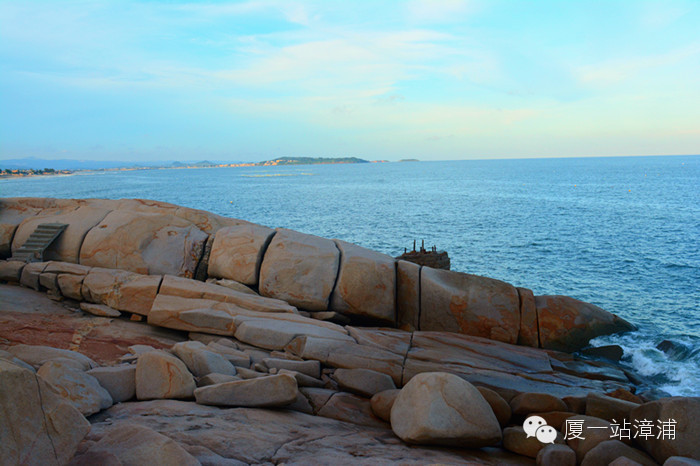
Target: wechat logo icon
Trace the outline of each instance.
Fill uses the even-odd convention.
[[[536,437],[538,441],[545,444],[554,443],[557,436],[557,431],[552,426],[548,426],[544,418],[537,416],[529,416],[523,424],[523,428],[528,438],[532,437]]]

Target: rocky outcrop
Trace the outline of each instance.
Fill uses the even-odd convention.
[[[296,400],[298,392],[298,387],[295,379],[287,374],[282,374],[263,377],[229,382],[197,388],[194,393],[197,403],[208,405],[250,407],[280,407],[288,405]]]
[[[136,395],[139,400],[174,398],[188,398],[192,396],[195,388],[194,378],[182,361],[171,355],[162,351],[151,351],[138,356],[135,375]]]
[[[83,280],[81,288],[81,296],[88,302],[105,305],[115,309],[147,316],[155,300],[162,277],[155,275],[143,275],[121,270],[107,269],[95,267],[90,270]]]
[[[230,279],[246,285],[257,286],[263,255],[275,231],[266,227],[251,224],[223,228],[217,231],[209,257],[208,268],[208,275],[212,277]]]
[[[53,360],[45,363],[37,370],[37,375],[54,387],[62,397],[73,404],[83,415],[88,416],[111,406],[113,401],[110,395],[99,383],[95,378],[80,369],[76,369],[71,360]]]

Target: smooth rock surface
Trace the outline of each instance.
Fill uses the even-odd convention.
[[[592,416],[610,421],[614,420],[621,424],[624,419],[631,420],[630,415],[631,411],[641,404],[627,401],[596,393],[591,393],[587,395],[585,415]]]
[[[108,391],[114,403],[124,402],[130,400],[135,397],[135,385],[136,365],[132,364],[122,364],[124,365],[99,367],[87,371],[87,374],[95,378],[104,389]]]
[[[501,439],[501,432],[499,423],[487,402],[474,386],[453,374],[443,373],[424,373],[416,376],[404,386],[394,403],[391,412],[391,429],[405,442],[415,444],[452,445],[470,448],[477,448],[497,444]]]
[[[23,268],[25,267],[26,263],[22,261],[13,261],[8,260],[4,261],[0,261],[0,280],[4,281],[13,282],[19,282],[21,277]]]
[[[390,389],[374,394],[370,400],[371,409],[374,414],[381,419],[387,422],[390,422],[391,409],[400,391],[399,389]]]
[[[508,343],[516,343],[520,329],[520,304],[517,290],[513,286],[499,280],[446,270],[440,270],[424,267],[421,271],[421,296],[420,329],[426,330],[454,332],[487,338]]]
[[[294,402],[297,398],[298,390],[296,381],[292,376],[285,374],[242,380],[197,388],[194,392],[197,403],[207,405],[268,408],[275,407],[282,407]]]
[[[57,275],[57,282],[60,292],[64,297],[80,301],[84,299],[82,295],[82,285],[85,275],[77,275],[62,273]]]
[[[80,353],[73,351],[55,348],[46,346],[21,344],[9,347],[7,351],[19,359],[29,364],[37,369],[46,363],[52,360],[61,358],[75,361],[84,371],[98,366],[94,361]]]
[[[379,418],[375,416],[371,408],[370,401],[352,394],[339,392],[332,395],[317,413],[320,416],[360,425],[372,427],[386,427],[386,423]]]
[[[506,426],[510,420],[512,415],[512,411],[510,405],[496,392],[485,387],[476,387],[479,392],[484,398],[490,406],[499,423],[502,427]]]
[[[211,277],[231,279],[246,285],[257,286],[260,268],[263,258],[263,254],[275,232],[274,230],[263,226],[252,224],[226,227],[217,231],[209,257],[208,274]]]
[[[536,458],[538,454],[547,444],[543,443],[535,436],[528,437],[522,426],[514,426],[503,429],[503,447],[508,450],[518,454],[532,458]],[[556,443],[563,443],[563,437],[560,432],[556,432]],[[543,429],[550,429],[556,431],[552,426],[544,426]]]
[[[105,317],[118,317],[122,314],[119,311],[108,306],[103,305],[99,304],[93,304],[85,302],[80,302],[80,309],[83,311],[96,316]]]
[[[514,415],[526,416],[535,413],[541,413],[553,411],[565,411],[568,409],[566,404],[558,397],[545,393],[522,393],[511,400],[510,405]]]
[[[602,419],[583,415],[578,415],[569,418],[569,421],[583,421],[583,427],[580,438],[572,438],[572,434],[567,435],[566,441],[567,445],[573,449],[576,453],[577,463],[581,463],[588,452],[602,442],[609,440],[612,432],[610,423]]]
[[[103,304],[115,309],[147,316],[155,300],[162,277],[155,275],[151,276],[134,273],[122,270],[117,270],[93,267],[83,280],[81,292],[84,300],[97,304]]]
[[[408,331],[420,330],[420,276],[421,266],[411,262],[400,260],[397,263],[397,326],[402,329]]]
[[[85,417],[112,406],[113,401],[108,391],[101,386],[96,378],[82,371],[67,363],[57,360],[45,362],[37,371],[37,375],[55,388],[62,397],[72,403]]]
[[[139,356],[136,366],[136,395],[138,400],[162,399],[171,398],[188,398],[192,396],[196,385],[193,377],[181,360],[163,351],[150,351]]]
[[[396,386],[389,375],[366,369],[341,369],[336,370],[333,375],[333,379],[337,382],[340,388],[345,391],[369,398],[378,393],[388,390],[396,389]]]
[[[264,358],[263,363],[270,369],[274,368],[279,369],[285,369],[298,372],[319,380],[321,376],[321,364],[317,361],[297,361],[288,359],[272,358]]]
[[[206,346],[202,342],[189,341],[178,343],[171,348],[174,354],[183,361],[191,373],[196,377],[202,377],[208,374],[215,373],[230,375],[236,375],[236,369],[229,361],[219,354],[208,350]]]
[[[537,316],[536,303],[532,290],[518,287],[517,289],[519,297],[520,307],[520,327],[517,344],[538,348],[539,346],[539,334]]]
[[[655,466],[657,463],[648,455],[641,451],[631,447],[618,440],[608,440],[600,443],[589,451],[584,456],[581,466],[595,466],[603,464],[608,464],[620,457],[625,457],[644,466]]]
[[[557,444],[550,444],[543,447],[538,453],[536,460],[537,466],[576,466],[576,454],[571,448],[565,445]]]
[[[285,229],[278,229],[267,250],[260,269],[260,291],[261,295],[283,300],[297,307],[310,310],[323,311],[328,309],[329,299],[335,283],[340,259],[340,254],[334,241]]]

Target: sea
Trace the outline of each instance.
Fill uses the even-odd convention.
[[[535,294],[564,294],[595,304],[638,325],[638,331],[592,340],[593,347],[616,343],[624,349],[623,366],[633,370],[645,380],[644,386],[659,389],[673,395],[700,396],[700,156],[632,157],[481,160],[255,167],[239,167],[82,172],[67,176],[51,176],[0,180],[0,197],[28,196],[70,198],[147,198],[200,209],[273,227],[283,227],[330,238],[338,238],[395,256],[413,248],[414,242],[449,252],[453,270],[491,277],[534,290]]]

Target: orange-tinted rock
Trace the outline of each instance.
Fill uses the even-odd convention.
[[[511,400],[510,405],[514,415],[527,416],[534,413],[541,413],[553,411],[567,411],[567,405],[558,397],[545,393],[522,393]]]
[[[572,428],[570,427],[568,432],[564,432],[567,445],[573,449],[576,453],[577,463],[580,463],[588,452],[599,444],[610,439],[612,431],[610,422],[601,419],[583,415],[577,415],[568,419],[570,426],[582,422],[582,429],[580,437],[572,434]]]
[[[193,377],[181,360],[170,354],[163,351],[151,351],[140,355],[137,362],[135,375],[136,395],[138,400],[177,398],[190,398],[193,394],[196,385]]]
[[[451,271],[432,269],[425,266],[421,271],[421,300],[420,329],[454,332],[483,337],[509,343],[516,343],[520,328],[520,305],[517,290],[513,286],[498,280]]]
[[[608,395],[607,396],[639,404],[643,404],[645,402],[642,399],[628,390],[622,389],[618,389],[605,394]]]
[[[12,245],[13,252],[21,247],[40,224],[49,223],[59,223],[69,225],[60,235],[44,252],[43,259],[78,263],[82,243],[87,233],[96,225],[102,221],[109,212],[109,210],[85,206],[81,206],[75,210],[51,215],[40,214],[26,219],[18,226]]]
[[[532,458],[536,458],[538,454],[547,444],[542,442],[535,436],[528,436],[522,426],[514,426],[503,429],[503,447],[508,450],[518,454]],[[551,426],[543,426],[545,430],[555,431],[550,435],[556,435],[555,443],[563,443],[563,435]]]
[[[536,296],[537,316],[539,324],[539,333],[540,343],[543,348],[572,352],[580,349],[587,345],[590,339],[604,335],[633,330],[636,329],[633,325],[623,319],[592,304],[583,302],[567,296]]]
[[[374,394],[370,400],[372,412],[378,417],[386,422],[390,422],[391,409],[400,391],[399,389],[390,389]]]
[[[21,285],[31,288],[35,290],[40,290],[40,275],[48,264],[47,262],[34,262],[26,264],[23,268],[21,273],[20,280]]]
[[[566,424],[566,420],[576,415],[576,413],[565,411],[550,411],[552,412],[538,413],[536,414],[544,419],[545,419],[546,423],[561,432],[563,432]]]
[[[401,328],[408,331],[420,330],[419,318],[420,314],[420,276],[421,266],[411,262],[400,260],[397,264],[397,325]]]
[[[365,426],[376,427],[386,427],[386,423],[374,415],[369,400],[358,396],[342,392],[338,392],[331,397],[318,412],[318,416],[339,420]]]
[[[392,257],[344,241],[334,240],[340,252],[340,267],[335,288],[330,299],[330,309],[344,314],[359,316],[373,320],[385,322],[393,325],[396,321],[396,263]]]
[[[217,231],[209,257],[208,274],[211,277],[231,279],[244,284],[254,286],[258,284],[259,271],[263,258],[263,254],[275,230],[263,226],[250,224],[223,228]]]
[[[517,288],[520,305],[520,331],[517,342],[520,345],[530,346],[535,348],[539,347],[539,335],[537,319],[537,313],[533,291],[525,288]]]
[[[587,397],[585,415],[592,416],[611,421],[615,420],[619,423],[626,419],[631,421],[630,412],[641,404],[615,398],[600,394],[594,393],[589,393]]]
[[[22,271],[26,263],[22,261],[0,261],[0,280],[4,281],[13,282],[19,282],[21,277]]]
[[[156,296],[162,277],[156,276],[142,275],[121,270],[106,269],[94,267],[83,280],[81,291],[83,299],[93,303],[106,305],[117,310],[130,312],[142,315],[148,315]]]
[[[335,283],[340,259],[340,254],[334,241],[285,229],[278,229],[267,250],[261,266],[259,287],[261,295],[280,299],[300,308],[320,311],[328,309],[329,299]]]
[[[512,412],[510,405],[497,393],[494,391],[485,387],[480,387],[476,387],[481,394],[490,406],[499,423],[502,427],[507,425],[511,418]]]
[[[113,211],[86,235],[80,253],[80,263],[88,266],[122,269],[143,274],[169,274],[188,277],[193,276],[208,236],[193,224],[181,218],[170,215],[124,211]]]

